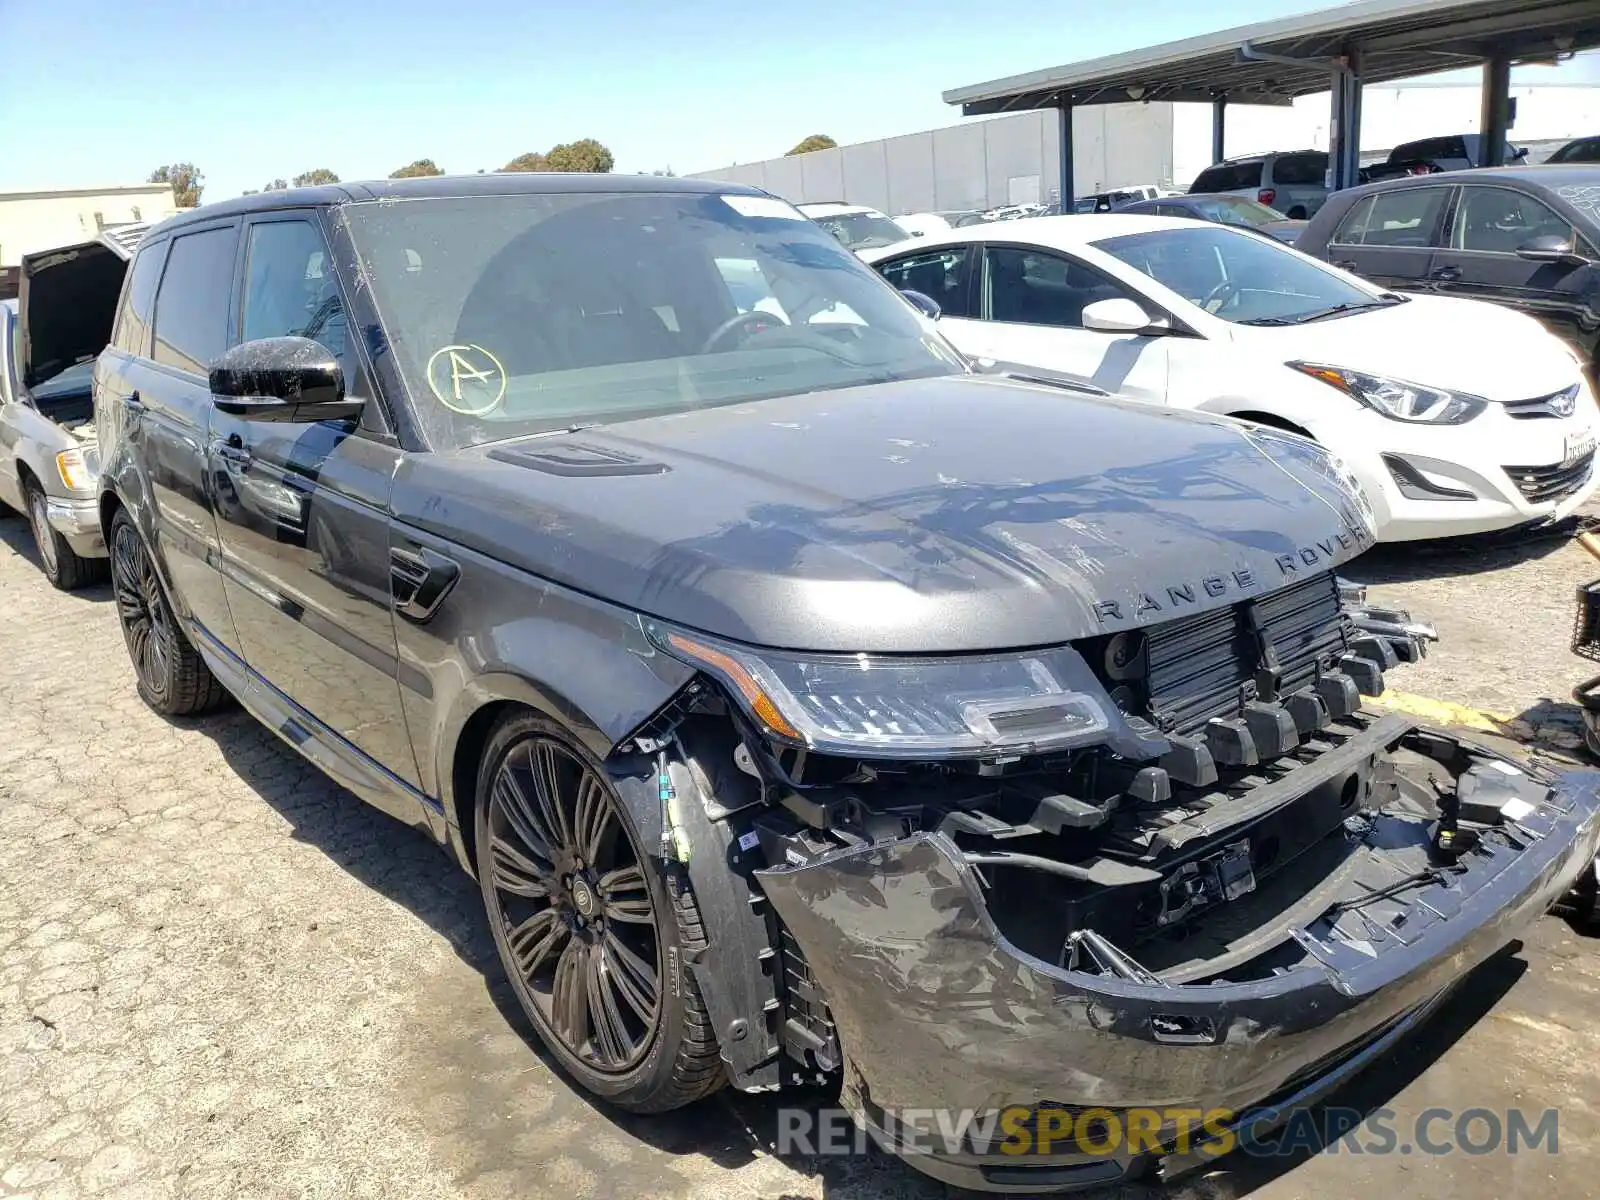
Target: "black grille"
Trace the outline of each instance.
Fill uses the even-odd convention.
[[[1593,450],[1574,462],[1543,466],[1505,466],[1505,470],[1522,495],[1533,504],[1556,500],[1572,494],[1587,480],[1593,465],[1594,455]]]
[[[1503,408],[1513,419],[1533,419],[1545,417],[1562,418],[1570,416],[1574,409],[1580,386],[1574,384],[1561,391],[1534,398],[1504,402]]]
[[[1349,648],[1349,631],[1341,609],[1335,576],[1327,572],[1268,595],[1220,610],[1155,626],[1147,631],[1147,693],[1151,718],[1162,731],[1190,735],[1200,732],[1210,719],[1239,717],[1247,701],[1281,697],[1312,683],[1323,670],[1332,668]],[[1270,645],[1277,670],[1268,667],[1265,645]]]

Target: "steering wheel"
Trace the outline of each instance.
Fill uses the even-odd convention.
[[[786,327],[788,322],[774,313],[759,309],[738,313],[719,324],[703,342],[699,352],[703,354],[710,353],[733,334],[742,331],[741,340],[773,328]]]
[[[1239,284],[1230,279],[1225,279],[1214,288],[1201,300],[1200,307],[1208,313],[1214,314],[1222,309],[1228,301],[1238,294],[1241,289]]]

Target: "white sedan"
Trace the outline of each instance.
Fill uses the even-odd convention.
[[[1530,317],[1488,303],[1432,296],[1400,296],[1253,232],[1189,220],[1111,214],[1039,218],[1019,224],[958,229],[863,255],[898,288],[930,297],[939,307],[938,329],[966,355],[1073,376],[1124,396],[1248,419],[1312,437],[1342,459],[1362,483],[1374,507],[1381,540],[1396,541],[1489,531],[1566,516],[1594,491],[1597,408],[1591,387],[1574,352]]]

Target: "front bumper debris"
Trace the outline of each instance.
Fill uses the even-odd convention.
[[[927,832],[850,847],[804,865],[759,871],[762,888],[805,956],[833,1015],[845,1061],[844,1101],[856,1120],[922,1170],[954,1184],[988,1191],[1055,1192],[1135,1177],[1156,1166],[1173,1147],[1019,1156],[991,1143],[913,1153],[896,1131],[899,1114],[939,1109],[980,1114],[1023,1107],[1111,1110],[1223,1109],[1241,1115],[1266,1103],[1288,1108],[1311,1101],[1355,1072],[1416,1024],[1464,974],[1503,948],[1563,894],[1594,858],[1600,835],[1600,772],[1547,777],[1484,749],[1403,721],[1375,724],[1366,731],[1375,764],[1422,757],[1449,765],[1469,848],[1442,868],[1428,853],[1440,824],[1392,806],[1355,813],[1331,844],[1348,856],[1330,879],[1227,948],[1225,970],[1207,976],[1188,965],[1152,971],[1095,934],[1065,930],[1060,966],[1017,950],[991,918],[981,871],[946,834]]]

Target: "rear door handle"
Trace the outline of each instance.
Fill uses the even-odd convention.
[[[1343,260],[1332,263],[1338,268],[1353,272],[1357,271],[1358,263],[1353,260]]]
[[[133,412],[139,413],[147,411],[147,406],[143,401],[138,391],[134,390],[122,399],[124,407]]]
[[[409,548],[392,547],[390,551],[391,586],[395,609],[402,616],[416,623],[427,622],[434,614],[459,577],[460,567],[453,560],[422,547]]]
[[[1462,274],[1460,268],[1453,266],[1446,266],[1433,271],[1428,278],[1432,280],[1442,282],[1453,282],[1459,280]]]

